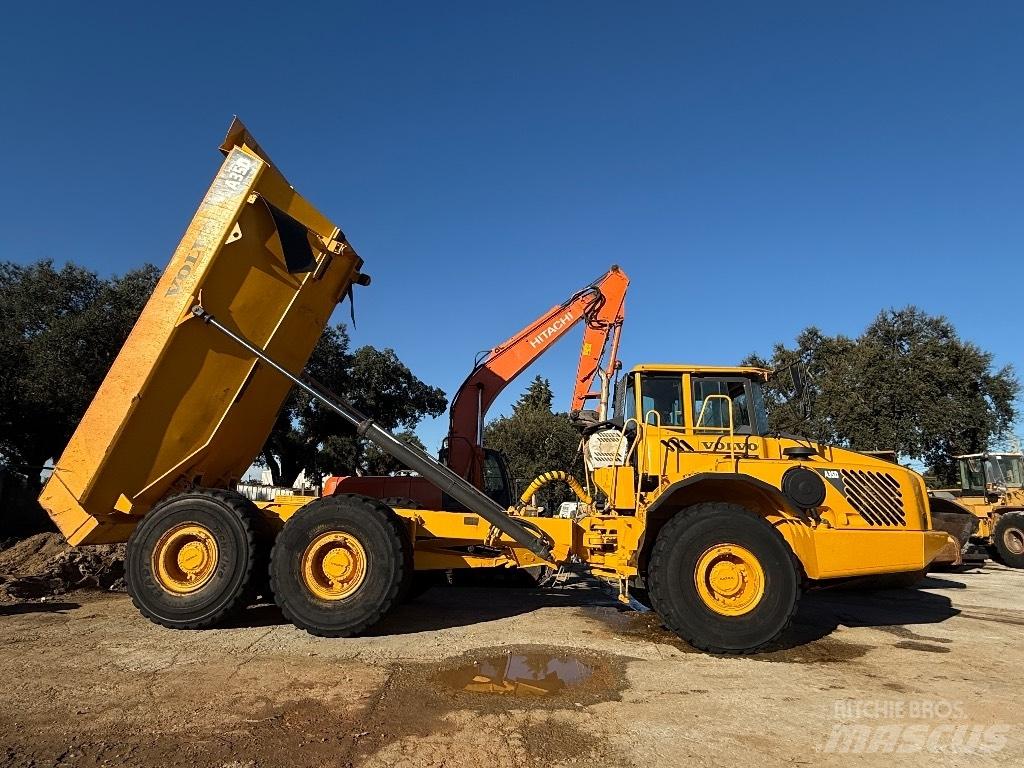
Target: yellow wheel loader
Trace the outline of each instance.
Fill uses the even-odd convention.
[[[245,606],[267,572],[275,600],[293,624],[321,636],[348,636],[370,628],[411,592],[414,572],[496,566],[525,568],[578,562],[617,585],[624,599],[632,586],[644,586],[665,623],[698,649],[730,653],[755,651],[776,639],[792,618],[804,585],[820,579],[921,570],[944,547],[947,535],[931,530],[924,482],[909,470],[851,452],[770,433],[764,418],[761,369],[642,365],[627,374],[613,419],[582,417],[590,501],[574,519],[539,517],[504,508],[434,458],[401,442],[345,401],[301,373],[337,302],[368,280],[360,258],[340,230],[296,192],[240,123],[234,123],[222,148],[226,157],[163,276],[43,489],[40,501],[72,545],[127,541],[126,579],[131,597],[144,615],[167,628],[208,627]],[[439,487],[461,510],[395,509],[377,499],[351,494],[315,498],[284,496],[256,505],[233,490],[266,440],[290,387],[297,386],[352,425],[360,435]]]
[[[1024,455],[1015,452],[999,453],[986,452],[956,456],[961,483],[960,488],[932,491],[932,506],[940,510],[942,503],[950,507],[957,506],[970,512],[976,520],[976,526],[964,555],[968,557],[987,556],[1010,567],[1024,569]]]

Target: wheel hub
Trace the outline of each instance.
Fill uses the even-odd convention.
[[[1003,538],[1005,546],[1012,554],[1017,555],[1024,554],[1024,532],[1019,528],[1010,527],[1004,533]]]
[[[719,544],[708,548],[697,561],[694,577],[698,594],[703,602],[716,613],[729,616],[743,615],[753,609],[760,601],[764,593],[764,571],[756,556],[749,549],[733,544]]]
[[[167,591],[176,594],[188,594],[196,591],[209,582],[216,570],[219,558],[217,543],[212,533],[204,526],[192,523],[184,523],[168,530],[158,540],[152,555],[152,570],[158,584]]]
[[[302,571],[304,583],[313,594],[322,599],[329,600],[340,600],[354,593],[364,581],[367,568],[366,552],[356,538],[345,532],[336,531],[320,535],[307,546],[302,558]]]

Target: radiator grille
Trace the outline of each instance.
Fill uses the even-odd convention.
[[[906,526],[906,517],[901,490],[898,481],[888,473],[862,470],[841,470],[847,498],[851,505],[870,526]]]

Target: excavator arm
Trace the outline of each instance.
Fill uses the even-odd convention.
[[[601,395],[590,391],[599,372],[612,377],[616,366],[619,336],[624,318],[624,302],[629,278],[615,265],[610,270],[560,304],[553,307],[507,341],[478,357],[473,369],[453,398],[450,413],[450,429],[444,448],[446,465],[458,476],[467,480],[478,489],[484,489],[484,467],[486,455],[482,445],[483,422],[488,409],[506,386],[577,324],[584,323],[585,327],[571,404],[572,410],[580,410],[587,400]],[[449,508],[450,503],[439,489],[425,477],[403,476],[393,477],[350,476],[327,478],[323,494],[358,493],[384,499],[393,504],[432,509]],[[500,484],[508,486],[508,477]]]
[[[606,273],[561,304],[554,306],[514,336],[483,355],[453,398],[449,434],[447,440],[447,464],[455,473],[468,479],[479,488],[482,483],[482,434],[485,415],[494,401],[507,385],[579,323],[584,322],[585,328],[572,399],[572,410],[580,410],[588,399],[598,396],[589,390],[602,367],[602,361],[610,343],[611,349],[604,371],[612,376],[617,360],[618,341],[624,317],[624,302],[629,279],[618,266],[612,266]]]

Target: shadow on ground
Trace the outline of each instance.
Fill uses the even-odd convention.
[[[913,588],[889,589],[813,589],[804,595],[792,625],[778,641],[752,658],[767,661],[822,663],[858,658],[874,648],[831,637],[839,627],[871,627],[893,635],[896,647],[943,654],[949,651],[947,639],[923,633],[920,625],[937,625],[960,613],[942,591],[964,589],[961,581],[932,575]],[[621,605],[602,583],[578,574],[569,574],[563,583],[543,588],[522,587],[521,582],[483,579],[473,586],[435,586],[416,598],[396,607],[387,617],[368,632],[365,636],[397,636],[474,625],[521,615],[545,608],[589,608],[614,631],[641,639],[673,645],[686,653],[694,650],[663,626],[654,612],[637,613]],[[250,607],[227,627],[266,627],[287,624],[277,605],[266,603]]]
[[[903,629],[907,625],[929,625],[938,624],[960,613],[953,605],[949,597],[915,588],[854,591],[850,590],[830,590],[810,591],[804,596],[790,629],[770,651],[785,651],[826,639],[841,626],[874,628],[884,630],[899,628],[891,633],[907,640],[933,642],[937,639]],[[941,579],[927,579],[919,586],[934,589],[946,588]],[[948,588],[960,589],[963,585],[956,582],[948,582]],[[935,652],[947,652],[945,648]]]
[[[893,635],[895,647],[934,653],[949,653],[948,639],[924,633],[916,625],[938,625],[959,613],[948,596],[922,590],[963,589],[961,582],[929,576],[913,588],[867,590],[850,588],[816,589],[804,594],[792,623],[778,641],[748,658],[768,662],[827,663],[851,660],[864,655],[876,646],[852,642],[832,636],[841,627],[869,627]],[[671,645],[686,653],[698,652],[665,627],[654,612],[636,613],[629,611],[629,618],[624,626],[621,620],[608,621],[610,626],[640,639]]]
[[[375,635],[396,635],[445,629],[493,621],[532,612],[542,608],[559,608],[589,606],[612,606],[616,604],[607,591],[591,580],[573,577],[565,585],[546,588],[492,585],[476,587],[435,587],[419,598],[399,607],[368,634]]]
[[[79,603],[69,602],[24,602],[4,605],[0,605],[0,616],[6,616],[36,613],[44,613],[61,612],[76,609],[81,607]]]
[[[363,636],[401,635],[466,626],[522,615],[543,608],[594,606],[613,606],[618,605],[607,591],[593,580],[571,573],[563,584],[543,588],[523,586],[523,580],[496,575],[493,579],[480,574],[478,578],[457,586],[439,585],[397,607],[382,621]],[[277,606],[271,602],[253,605],[236,618],[222,626],[228,628],[255,627],[269,627],[288,623]]]

